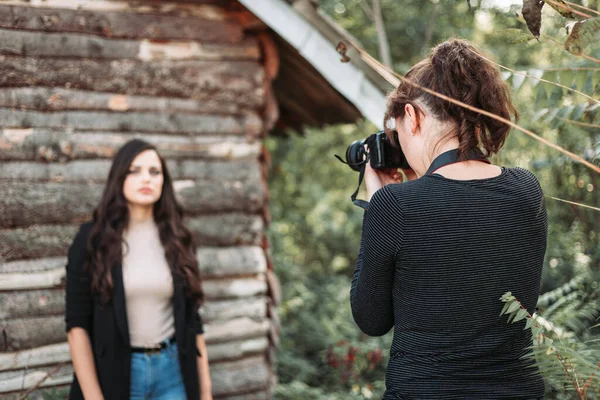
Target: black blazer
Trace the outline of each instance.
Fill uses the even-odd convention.
[[[112,271],[114,290],[113,298],[106,304],[102,302],[99,295],[90,292],[91,277],[84,269],[87,250],[87,242],[93,223],[87,222],[81,226],[69,249],[68,255],[66,287],[66,328],[67,332],[74,327],[84,328],[89,335],[93,352],[96,369],[101,389],[106,400],[128,400],[130,392],[131,355],[122,272],[122,265],[116,265]],[[199,380],[197,366],[197,358],[196,335],[204,332],[202,322],[198,313],[184,295],[184,283],[181,277],[173,275],[174,292],[173,299],[176,343],[178,347],[179,363],[188,400],[200,400]],[[74,376],[69,399],[80,400],[84,398],[76,376]]]

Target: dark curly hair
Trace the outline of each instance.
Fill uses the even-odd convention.
[[[123,192],[123,186],[130,166],[137,155],[148,150],[157,151],[154,146],[142,140],[134,139],[123,145],[115,156],[109,173],[108,180],[99,204],[93,214],[93,225],[87,245],[87,254],[86,267],[92,278],[92,291],[101,295],[103,301],[108,302],[113,294],[112,270],[122,259],[123,232],[129,223],[129,210]],[[181,276],[185,283],[186,297],[199,307],[203,299],[203,293],[193,237],[189,229],[183,223],[183,209],[176,199],[171,178],[164,160],[159,154],[164,180],[161,197],[153,206],[153,218],[158,228],[160,239],[164,248],[167,261],[173,274]]]
[[[490,62],[480,56],[481,52],[466,41],[459,39],[451,39],[436,46],[428,57],[412,67],[405,76],[410,81],[454,99],[510,120],[511,116],[518,120],[518,113],[511,100],[507,84],[502,80],[498,69]],[[429,94],[406,82],[402,82],[397,89],[388,96],[384,124],[390,119],[403,118],[406,104],[410,104],[415,108],[418,117],[417,122],[424,112],[418,103],[423,104],[432,112],[434,117],[443,122],[453,121],[458,127],[444,138],[458,137],[459,143],[459,156],[463,159],[472,150],[479,148],[487,157],[498,152],[503,145],[511,128],[507,124]],[[395,142],[393,130],[385,129],[392,143]]]

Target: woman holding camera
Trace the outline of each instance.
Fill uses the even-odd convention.
[[[385,131],[391,142],[396,143],[397,138],[411,168],[406,173],[407,183],[397,170],[376,171],[366,164],[365,180],[370,201],[364,219],[361,244],[351,290],[351,307],[356,324],[368,335],[380,336],[395,328],[387,372],[385,399],[541,399],[544,395],[544,382],[531,356],[532,336],[524,321],[512,324],[500,313],[503,305],[499,299],[508,290],[533,314],[538,297],[547,236],[547,216],[542,190],[533,174],[524,169],[500,167],[490,164],[487,158],[501,149],[510,129],[506,124],[430,95],[407,83],[403,83],[389,96],[385,121],[393,120],[397,129]],[[405,77],[424,87],[505,118],[518,117],[506,87],[495,66],[480,56],[478,50],[465,41],[454,39],[438,45],[427,58],[411,68]]]
[[[69,249],[66,286],[66,328],[75,375],[69,399],[94,400],[154,399],[159,400],[212,400],[211,385],[202,322],[197,311],[203,296],[192,234],[183,224],[181,207],[176,200],[172,183],[166,164],[152,145],[140,140],[132,140],[124,145],[115,156],[103,195],[91,221],[81,226]]]

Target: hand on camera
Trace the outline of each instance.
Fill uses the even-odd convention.
[[[371,167],[369,162],[365,164],[365,174],[364,179],[367,191],[367,201],[370,201],[373,194],[383,186],[394,183],[401,183],[404,179],[402,173],[397,169],[376,170]],[[413,180],[417,178],[416,173],[411,169],[401,170],[406,174],[407,180]]]

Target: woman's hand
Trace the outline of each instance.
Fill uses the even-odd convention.
[[[390,184],[403,182],[403,177],[401,172],[396,168],[381,170],[376,170],[371,167],[368,161],[365,166],[365,174],[364,178],[367,191],[367,201],[369,201],[375,192],[384,186]],[[418,178],[415,172],[411,169],[402,169],[408,181],[413,180]]]

